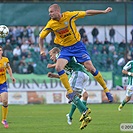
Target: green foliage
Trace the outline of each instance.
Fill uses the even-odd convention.
[[[9,124],[9,129],[5,129],[1,123],[0,128],[0,132],[3,133],[82,133],[80,132],[87,133],[120,133],[120,124],[123,123],[133,123],[133,106],[130,104],[125,105],[125,106],[121,112],[118,112],[117,107],[118,109],[118,104],[90,104],[89,106],[93,112],[89,115],[92,117],[92,121],[82,132],[79,128],[81,123],[79,121],[80,114],[77,109],[73,117],[73,122],[71,126],[68,125],[66,121],[66,115],[69,111],[71,105],[66,104],[64,105],[10,105],[9,108],[8,120]]]

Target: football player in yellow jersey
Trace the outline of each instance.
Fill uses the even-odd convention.
[[[2,106],[2,123],[6,129],[7,127],[8,129],[8,124],[6,120],[8,111],[8,87],[6,81],[7,80],[6,75],[6,71],[8,72],[13,83],[15,83],[16,80],[15,79],[13,76],[11,67],[10,66],[8,58],[2,56],[3,52],[3,50],[1,46],[0,47],[0,93],[3,105]]]
[[[72,57],[75,57],[78,62],[83,64],[86,68],[94,77],[99,83],[103,88],[105,93],[108,98],[109,102],[111,102],[113,101],[113,97],[109,91],[103,78],[101,74],[93,65],[90,58],[90,55],[89,55],[85,46],[81,40],[80,34],[79,33],[76,27],[75,22],[78,18],[83,18],[86,16],[90,16],[100,14],[104,14],[108,13],[112,11],[112,10],[111,6],[104,10],[93,10],[79,11],[75,11],[69,12],[69,11],[62,13],[61,12],[60,6],[58,4],[54,4],[49,7],[49,15],[51,19],[48,22],[44,28],[41,32],[39,38],[40,55],[45,56],[44,48],[43,45],[44,45],[43,41],[46,36],[51,32],[54,32],[55,34],[55,38],[54,42],[57,44],[62,46],[62,47],[59,58],[57,60],[55,69],[56,69],[60,77],[60,79],[66,89],[68,93],[68,97],[70,100],[71,101],[74,99],[75,95],[68,81],[68,78],[64,70],[65,65],[69,62]]]

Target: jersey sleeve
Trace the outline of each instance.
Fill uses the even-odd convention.
[[[76,20],[79,18],[84,18],[86,16],[86,12],[84,11],[72,11],[74,12],[69,12],[72,17]]]
[[[50,23],[47,23],[47,24],[40,33],[40,35],[39,33],[40,38],[44,39],[52,30],[50,27]]]
[[[9,59],[5,57],[6,64],[6,68],[9,68],[10,67],[9,60]]]
[[[124,70],[128,71],[132,66],[131,65],[131,61],[130,61],[123,67],[123,71]]]

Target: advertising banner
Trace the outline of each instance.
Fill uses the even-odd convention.
[[[18,92],[11,92],[9,93],[8,94],[8,103],[11,104],[27,104],[28,103],[27,100],[27,92],[20,92],[22,93]]]

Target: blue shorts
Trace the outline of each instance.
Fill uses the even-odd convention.
[[[4,92],[8,92],[8,87],[6,82],[2,83],[4,84],[0,84],[0,94]]]
[[[77,62],[82,63],[88,60],[90,60],[90,56],[88,52],[87,51],[85,44],[82,42],[80,41],[75,44],[71,46],[63,47],[62,48],[60,54],[58,58],[62,58],[67,60],[70,61],[72,57],[75,57],[77,61]]]

